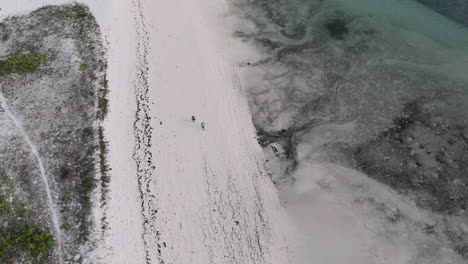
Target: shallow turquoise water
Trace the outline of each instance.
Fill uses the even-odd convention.
[[[235,3],[244,13],[246,20],[255,25],[255,29],[241,30],[239,35],[247,42],[261,50],[263,57],[257,61],[249,61],[248,67],[263,74],[262,83],[245,80],[254,121],[266,151],[274,145],[276,150],[283,149],[288,153],[275,161],[286,163],[277,174],[276,179],[294,178],[294,173],[307,165],[326,162],[361,172],[412,200],[420,210],[426,211],[450,221],[467,224],[468,184],[468,30],[466,23],[468,1],[408,0],[270,0],[245,1],[239,0]],[[468,229],[459,228],[455,231],[452,225],[435,225],[441,238],[447,236],[449,248],[467,260],[468,256]],[[453,259],[445,262],[440,259],[432,259],[438,263],[453,263]],[[415,261],[406,263],[424,263]]]

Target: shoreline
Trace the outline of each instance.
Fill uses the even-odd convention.
[[[207,1],[195,4],[190,1],[182,0],[163,4],[141,3],[148,34],[148,101],[151,115],[152,145],[146,154],[154,160],[151,164],[143,164],[149,169],[154,170],[154,175],[143,181],[147,196],[152,198],[146,202],[144,218],[151,220],[146,229],[153,233],[144,242],[155,251],[147,253],[150,259],[176,263],[216,263],[238,261],[245,263],[287,263],[285,249],[280,232],[280,224],[276,218],[281,210],[275,188],[264,171],[262,152],[255,138],[255,133],[246,99],[239,84],[235,79],[237,70],[232,61],[228,59],[231,40],[222,26],[227,24],[222,20],[228,6]],[[207,131],[203,131],[188,120],[192,114],[207,123]]]
[[[161,4],[136,0],[113,3],[108,0],[98,1],[84,0],[79,2],[89,5],[100,26],[108,63],[107,76],[109,83],[109,113],[103,123],[105,138],[108,142],[108,160],[110,167],[109,200],[102,210],[97,187],[93,218],[96,227],[93,242],[98,243],[95,251],[86,253],[85,263],[240,263],[288,264],[288,249],[284,232],[284,216],[277,192],[265,170],[263,153],[257,141],[246,98],[240,84],[233,48],[238,52],[238,44],[231,35],[227,2],[215,3],[207,0],[197,3],[186,0],[179,0]],[[0,15],[26,13],[47,4],[54,5],[74,2],[67,0],[50,0],[38,1],[22,0],[21,3],[11,3]],[[202,131],[198,124],[203,120],[207,125],[206,131]],[[198,117],[196,125],[190,121],[191,114]],[[108,228],[101,230],[104,217]]]
[[[230,262],[225,256],[257,263],[287,263],[287,248],[283,232],[282,211],[275,188],[263,168],[263,154],[256,140],[247,101],[237,78],[237,69],[227,50],[234,41],[227,29],[222,27],[228,6],[207,2],[195,4],[182,0],[177,3],[165,3],[162,7],[153,3],[134,1],[113,11],[115,17],[125,24],[127,33],[122,32],[122,27],[113,23],[114,33],[124,39],[136,39],[139,33],[141,43],[111,39],[109,56],[110,102],[111,106],[106,128],[107,138],[110,142],[111,186],[109,209],[110,229],[107,246],[98,253],[104,263],[111,262],[208,263]],[[193,113],[209,125],[205,135],[188,121]],[[112,51],[129,50],[125,63],[113,63]],[[138,108],[142,114],[136,122],[136,131],[130,131]],[[144,144],[133,150],[133,138]],[[132,23],[128,23],[129,10],[133,11]],[[122,109],[121,104],[132,105],[131,109]],[[238,228],[242,221],[247,225],[244,230]],[[235,155],[224,155],[225,150],[231,151]],[[235,123],[226,130],[226,123]],[[120,128],[110,127],[119,123]],[[118,87],[112,86],[118,79]],[[143,101],[135,102],[135,96]],[[131,210],[123,215],[122,210]],[[131,157],[137,157],[137,164]],[[123,83],[122,76],[127,76]]]

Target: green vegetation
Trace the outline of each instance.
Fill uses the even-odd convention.
[[[62,228],[67,231],[71,230],[71,225],[67,223],[67,224],[62,225]]]
[[[5,198],[1,197],[0,198],[0,216],[3,215],[5,215],[11,213],[13,210],[13,208],[10,202],[8,202]]]
[[[94,132],[92,127],[87,127],[83,129],[82,136],[86,138],[91,137],[94,135]]]
[[[14,187],[12,179],[6,175],[5,171],[0,168],[0,188],[1,186],[0,193],[0,217],[9,215],[14,214],[18,216],[23,216],[29,214],[30,210],[26,208],[26,206],[23,202],[11,201],[9,198],[12,194]]]
[[[13,185],[12,180],[9,176],[7,176],[5,171],[1,168],[0,169],[0,217],[4,215],[8,215],[14,211],[14,208],[12,204],[8,201],[8,198],[11,194],[13,189]]]
[[[90,13],[88,9],[85,5],[80,4],[76,4],[71,7],[71,10],[75,19],[82,20],[90,16]]]
[[[41,53],[33,53],[31,54],[13,55],[4,60],[0,60],[0,76],[9,74],[14,73],[24,74],[28,73],[33,72],[39,68],[39,66],[47,61],[47,59],[45,55]]]
[[[26,226],[14,226],[0,229],[0,263],[14,263],[19,259],[24,258],[34,262],[35,263],[39,262],[54,245],[54,237],[48,233],[43,231],[39,227],[32,225]]]
[[[71,170],[68,168],[64,166],[61,166],[59,170],[59,172],[60,176],[64,179],[69,177],[71,174]]]
[[[109,100],[108,99],[108,82],[106,74],[104,74],[104,77],[102,82],[101,83],[101,88],[99,89],[98,104],[98,109],[97,116],[98,120],[99,120],[103,121],[105,117],[108,113]],[[103,71],[107,70],[107,66],[104,66]]]
[[[19,215],[25,216],[30,214],[31,212],[31,210],[26,208],[24,205],[24,203],[22,207],[17,210],[19,211],[17,211]]]
[[[6,25],[4,23],[0,23],[0,40],[4,42],[8,40],[10,38],[10,34],[9,30],[8,30]]]
[[[3,194],[8,188],[0,180],[0,263],[54,263],[57,252],[67,256],[74,256],[80,249],[81,244],[89,240],[93,223],[90,217],[93,201],[93,192],[97,185],[102,187],[103,191],[99,198],[106,204],[109,181],[109,166],[106,160],[107,147],[102,126],[108,107],[105,54],[103,50],[98,26],[88,7],[81,4],[70,4],[62,6],[50,6],[41,8],[25,17],[18,17],[5,21],[5,31],[0,27],[0,43],[4,32],[10,33],[10,28],[15,30],[15,34],[10,34],[10,39],[4,43],[12,56],[0,57],[0,76],[12,73],[17,73],[7,80],[11,82],[11,96],[16,98],[21,96],[15,88],[44,79],[53,83],[47,86],[51,100],[38,111],[48,111],[61,118],[46,118],[41,122],[41,126],[53,128],[50,133],[42,136],[52,139],[53,147],[50,151],[53,167],[50,172],[55,178],[60,188],[54,191],[54,196],[59,196],[58,207],[60,213],[63,241],[62,252],[54,251],[53,229],[49,229],[47,213],[41,205],[43,201],[37,197],[36,190],[30,191],[32,179],[29,175],[30,166],[12,162],[7,164],[16,185],[7,193]],[[67,60],[71,54],[50,44],[62,39],[73,39],[75,44],[72,53],[78,57],[78,62]],[[24,115],[29,118],[45,114],[32,109],[33,116]],[[26,249],[41,248],[45,251],[26,251]],[[41,92],[39,86],[30,93]],[[27,204],[18,203],[20,196]],[[53,243],[46,243],[48,235]],[[32,53],[40,51],[48,56],[38,53]],[[30,75],[24,75],[30,72],[36,72]],[[47,62],[47,68],[42,64]],[[29,226],[34,228],[28,231]],[[62,63],[49,63],[54,61]]]
[[[9,202],[5,197],[1,196],[0,197],[0,216],[7,216],[11,215],[24,216],[28,215],[31,212],[29,208],[28,210],[23,202]]]
[[[12,179],[8,176],[2,171],[1,175],[0,173],[1,177],[1,181],[6,184],[11,185],[12,183]]]
[[[8,194],[10,193],[12,188],[13,188],[13,182],[12,180],[1,167],[0,169],[0,187],[4,187],[3,188]]]
[[[47,257],[48,250],[54,246],[54,239],[52,235],[42,230],[31,222],[35,221],[30,218],[31,209],[26,208],[26,203],[14,199],[14,185],[13,181],[1,167],[0,170],[0,223],[10,223],[10,225],[1,225],[0,230],[0,263],[18,263],[18,260],[25,260],[20,263],[44,263]]]
[[[107,147],[108,143],[105,139],[104,130],[101,124],[98,127],[98,141],[99,153],[100,171],[101,177],[100,181],[101,191],[101,197],[100,199],[102,207],[106,206],[108,199],[108,187],[110,182],[110,178],[109,173],[110,169],[109,165],[107,161],[107,155],[108,151]],[[101,86],[98,91],[98,107],[96,115],[97,120],[103,122],[108,113],[109,102],[108,97],[109,90],[108,89],[108,83],[106,71],[107,69],[107,64],[101,60],[99,62],[100,67],[100,71],[103,73],[103,77],[100,83]],[[107,216],[105,212],[101,219],[101,227],[104,232],[108,227]]]
[[[79,69],[81,70],[79,71],[83,71],[85,70],[90,66],[88,64],[83,63],[81,64]]]
[[[99,154],[100,162],[101,184],[102,192],[103,194],[101,198],[101,202],[105,203],[109,182],[110,184],[110,178],[108,174],[109,169],[110,171],[109,165],[106,158],[107,154],[107,143],[105,140],[103,127],[101,125],[98,129],[99,141],[99,146],[100,150]]]

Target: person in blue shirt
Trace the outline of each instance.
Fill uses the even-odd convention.
[[[205,132],[205,126],[206,126],[205,122],[202,122],[201,125],[202,128]]]

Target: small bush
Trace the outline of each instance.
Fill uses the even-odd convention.
[[[5,175],[3,176],[2,174],[2,180],[4,183],[9,185],[12,184],[12,180],[9,176]]]
[[[26,216],[30,214],[31,212],[31,210],[26,208],[27,207],[22,207],[18,209],[18,214],[21,216]]]
[[[71,230],[71,225],[67,223],[67,224],[62,225],[62,228],[67,231]]]
[[[10,38],[10,33],[5,24],[4,23],[0,23],[0,37],[1,41],[5,42],[6,41]]]
[[[99,93],[98,98],[98,104],[97,119],[102,121],[107,116],[109,108],[108,92],[108,85],[107,74],[104,74],[104,78],[101,82],[101,87],[98,92]],[[105,63],[103,67],[103,71],[107,70],[107,66]]]
[[[64,179],[69,177],[71,174],[71,170],[68,168],[64,166],[61,166],[59,172],[60,176]]]
[[[79,4],[75,4],[71,9],[74,14],[74,18],[77,19],[81,20],[89,16],[89,11],[87,7],[83,5]]]
[[[10,202],[9,202],[4,198],[0,197],[0,216],[3,215],[5,215],[11,213],[13,211],[13,207]]]
[[[0,76],[9,74],[14,73],[24,74],[28,73],[33,72],[38,69],[41,64],[45,63],[47,59],[45,55],[41,53],[32,53],[34,54],[19,55],[11,56],[4,60],[0,60]]]
[[[24,257],[28,259],[39,260],[46,252],[54,246],[54,237],[48,233],[43,231],[35,225],[31,225],[26,227],[16,226],[0,229],[0,259],[1,263],[11,263],[12,260],[16,259],[20,259],[20,257]]]
[[[93,137],[94,133],[93,128],[91,127],[87,127],[83,129],[82,134],[82,135],[84,139],[88,138]]]
[[[85,70],[90,66],[88,64],[83,63],[81,64],[79,69],[81,70],[79,71],[83,71]]]

